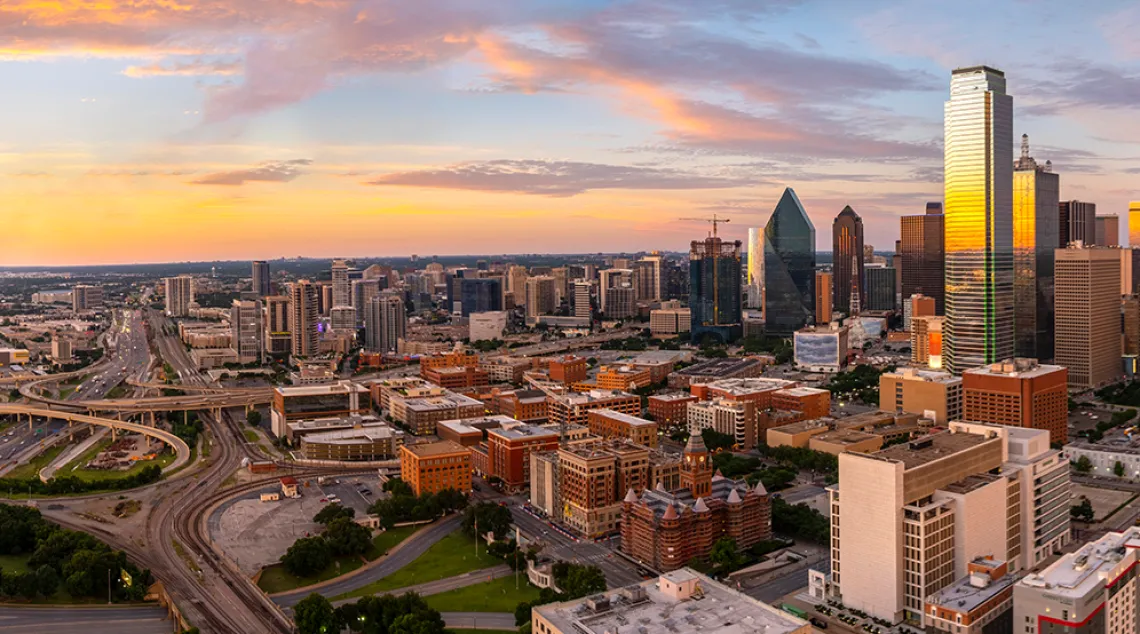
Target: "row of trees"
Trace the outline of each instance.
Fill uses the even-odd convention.
[[[477,539],[489,533],[493,533],[495,540],[505,540],[509,537],[513,520],[509,509],[492,502],[482,502],[466,508],[461,527],[465,534]]]
[[[817,544],[825,545],[830,543],[830,520],[814,509],[803,503],[792,505],[780,498],[774,498],[771,509],[773,531],[780,534],[797,536]]]
[[[446,630],[444,622],[439,612],[429,607],[418,594],[410,592],[399,596],[389,595],[365,597],[354,603],[335,607],[324,597],[315,592],[294,606],[294,617],[298,634],[327,634],[345,629],[366,634],[444,634]]]
[[[53,596],[61,585],[73,598],[108,597],[108,582],[111,596],[118,600],[137,601],[142,599],[151,580],[149,570],[140,570],[128,561],[124,552],[115,551],[89,534],[68,530],[44,520],[36,508],[0,504],[0,553],[7,555],[30,555],[27,562],[28,572],[14,572],[0,571],[0,592],[7,596],[28,598]],[[131,584],[124,583],[122,572],[129,574]]]
[[[124,490],[140,487],[158,481],[162,475],[161,467],[155,464],[151,464],[130,475],[115,479],[101,480],[84,480],[72,475],[59,475],[45,482],[35,476],[27,478],[0,478],[0,491],[9,494],[29,493],[39,495],[55,495],[79,493],[93,491]]]
[[[432,521],[446,514],[467,508],[467,494],[451,489],[446,489],[435,494],[426,493],[416,497],[409,486],[399,478],[393,478],[384,484],[384,490],[392,493],[390,498],[378,500],[370,507],[369,512],[378,516],[381,526],[388,530],[398,523],[417,521]]]
[[[331,565],[335,557],[344,556],[362,556],[373,547],[371,530],[354,522],[354,509],[331,503],[314,516],[315,521],[325,526],[325,530],[319,535],[298,539],[286,552],[281,561],[286,570],[299,577],[309,577],[325,570]]]

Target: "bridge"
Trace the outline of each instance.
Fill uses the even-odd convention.
[[[56,382],[58,374],[50,377],[26,383],[19,388],[20,394],[29,400],[57,408],[86,410],[91,415],[97,412],[113,412],[121,414],[151,414],[152,422],[154,412],[171,411],[190,411],[205,410],[218,411],[223,408],[236,407],[250,408],[255,405],[271,403],[274,391],[270,388],[245,388],[234,390],[224,388],[220,391],[194,395],[88,400],[76,401],[57,399],[46,396],[37,389],[38,384]],[[179,386],[161,384],[164,388],[183,389]]]
[[[111,428],[113,440],[120,431],[136,433],[160,440],[173,448],[176,453],[176,459],[162,471],[169,472],[186,465],[190,459],[190,448],[181,438],[170,432],[150,426],[78,413],[57,410],[38,408],[31,405],[19,404],[0,404],[0,415],[16,415],[18,421],[21,416],[27,416],[28,425],[31,426],[35,417],[65,421],[71,426],[77,423],[94,425]]]

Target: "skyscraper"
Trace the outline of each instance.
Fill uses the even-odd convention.
[[[292,346],[292,355],[306,357],[319,353],[318,308],[317,287],[311,281],[302,279],[292,284],[290,291],[290,299]]]
[[[946,315],[944,347],[947,365],[952,373],[959,374],[966,369],[1012,357],[1014,353],[1013,252],[1013,212],[1012,97],[1005,93],[1006,83],[1004,73],[983,65],[953,70],[950,99],[945,106],[945,179]]]
[[[404,301],[398,295],[389,295],[375,296],[370,300],[365,322],[365,346],[368,351],[384,353],[396,353],[398,346],[398,340],[406,335],[407,316]]]
[[[1120,306],[1120,257],[1117,249],[1103,247],[1064,248],[1056,250],[1055,347],[1054,363],[1069,368],[1068,381],[1070,387],[1085,388],[1094,387],[1119,377],[1122,352]]]
[[[459,285],[459,301],[461,314],[465,316],[479,312],[495,312],[503,310],[502,301],[502,278],[462,278],[453,281]]]
[[[921,294],[935,299],[937,314],[943,314],[945,309],[944,278],[945,251],[944,232],[945,227],[942,204],[937,202],[927,202],[925,214],[904,216],[900,220],[901,287],[900,292],[903,298],[916,294]]]
[[[633,264],[635,275],[635,285],[638,301],[660,301],[663,295],[662,280],[662,265],[663,259],[661,255],[654,253],[642,258]]]
[[[344,306],[351,306],[351,288],[349,278],[348,266],[345,260],[334,260],[331,266],[332,292],[332,304],[328,308]]]
[[[277,356],[287,355],[291,352],[292,346],[290,297],[282,295],[268,296],[264,299],[265,305],[265,315],[263,320],[265,329],[265,340],[264,347],[267,353]]]
[[[251,265],[252,271],[252,291],[259,297],[265,297],[271,294],[270,268],[268,263],[264,261],[253,261]]]
[[[194,301],[192,276],[186,275],[179,275],[181,276],[164,278],[165,290],[165,300],[166,314],[171,317],[184,317],[188,315],[190,306]]]
[[[1135,248],[1140,246],[1140,201],[1132,201],[1129,206],[1128,227],[1129,237],[1128,246]]]
[[[699,343],[706,334],[724,342],[735,341],[742,333],[742,282],[741,241],[727,242],[717,237],[714,224],[713,236],[700,241],[692,241],[689,257],[690,263],[690,288],[691,338],[694,343]]]
[[[747,248],[748,252],[747,271],[747,307],[754,309],[763,309],[763,269],[764,263],[763,228],[753,227],[748,229],[748,241]]]
[[[592,315],[592,310],[590,297],[591,293],[592,282],[587,280],[579,280],[573,281],[573,308],[575,317],[591,319]]]
[[[1087,245],[1095,245],[1096,235],[1096,204],[1074,200],[1059,202],[1059,230],[1060,236],[1058,247],[1065,248],[1070,242],[1081,241]]]
[[[1051,162],[1040,165],[1029,154],[1028,135],[1022,135],[1021,157],[1016,164],[1013,178],[1014,190],[1013,224],[1014,258],[1015,350],[1018,357],[1048,360],[1053,358],[1054,264],[1055,245],[1059,242],[1058,214],[1059,204],[1059,175],[1052,172]]]
[[[1095,242],[1096,246],[1115,247],[1120,246],[1119,231],[1120,226],[1119,221],[1119,216],[1115,214],[1106,214],[1104,215],[1097,215],[1095,218],[1096,235]]]
[[[526,282],[526,300],[525,304],[526,310],[526,315],[528,322],[533,323],[537,317],[552,314],[556,306],[555,301],[555,286],[554,277],[542,275],[528,278]]]
[[[816,293],[815,318],[815,323],[820,324],[827,324],[831,322],[833,310],[832,304],[833,288],[833,274],[829,271],[816,271],[815,278]]]
[[[791,337],[794,332],[810,322],[815,317],[815,228],[792,188],[786,188],[765,228],[764,247],[765,329],[768,334],[783,337]]]
[[[854,300],[861,308],[866,308],[867,302],[864,277],[864,235],[862,219],[850,206],[845,206],[833,221],[833,289],[834,295],[833,310],[849,315],[853,314],[852,305]]]
[[[896,310],[896,276],[895,271],[892,267],[878,266],[869,266],[865,270],[867,303],[863,308],[867,310],[880,311]]]
[[[233,300],[230,313],[231,337],[232,346],[237,353],[239,363],[262,362],[264,349],[262,303],[258,300]]]

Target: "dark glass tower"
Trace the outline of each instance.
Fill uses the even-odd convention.
[[[479,312],[502,311],[502,293],[500,280],[495,278],[457,278],[455,282],[459,288],[459,302],[461,306],[461,315],[466,316]]]
[[[815,312],[815,229],[794,191],[788,187],[784,192],[765,228],[765,258],[764,262],[766,297],[765,310],[765,330],[769,335],[789,337],[797,330],[813,321]]]
[[[689,304],[691,315],[691,341],[698,345],[707,335],[726,343],[739,339],[742,329],[742,245],[741,241],[727,242],[717,238],[715,234],[705,240],[692,242],[689,258],[690,285]]]
[[[886,311],[895,310],[896,290],[895,286],[896,280],[896,273],[893,267],[874,266],[866,268],[866,283],[868,300],[865,309],[875,311]]]
[[[846,206],[837,216],[833,223],[833,283],[834,295],[833,310],[852,316],[858,307],[865,308],[867,304],[866,289],[864,281],[864,234],[862,219],[850,206]]]
[[[942,204],[937,202],[928,202],[925,215],[901,216],[899,250],[901,257],[901,296],[904,301],[914,294],[921,294],[935,299],[937,314],[944,314],[944,274],[945,253],[944,238],[944,220]]]

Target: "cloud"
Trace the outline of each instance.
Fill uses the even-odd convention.
[[[218,172],[204,176],[190,182],[196,185],[240,186],[250,182],[289,182],[306,173],[302,168],[312,164],[312,159],[294,159],[292,160],[263,162],[252,168]]]
[[[440,168],[386,174],[365,183],[370,185],[415,187],[529,194],[556,197],[568,197],[599,189],[660,190],[704,189],[729,188],[756,184],[760,181],[740,175],[705,175],[669,169],[621,166],[567,161],[519,160],[496,160],[492,161],[463,163]]]
[[[163,76],[205,76],[209,75],[222,76],[239,75],[242,71],[242,63],[235,61],[206,61],[199,59],[191,61],[166,64],[156,63],[138,66],[131,66],[124,70],[123,74],[130,77],[141,78]]]

